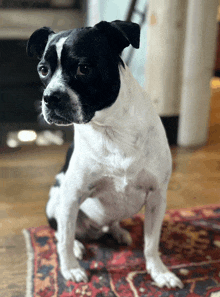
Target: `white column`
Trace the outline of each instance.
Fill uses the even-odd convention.
[[[87,20],[86,25],[89,26],[93,26],[100,21],[101,21],[100,0],[87,0]]]
[[[182,59],[185,23],[185,17],[187,0],[150,0],[148,10],[147,46],[147,59],[146,64],[145,87],[158,112],[162,116],[169,116],[178,115],[179,111],[180,97],[181,65]]]
[[[217,16],[218,0],[190,0],[188,2],[186,26],[186,31],[184,51],[184,58],[182,84],[180,114],[180,119],[178,135],[178,145],[183,146],[193,146],[205,144],[207,137],[209,116],[210,104],[210,80],[213,74],[214,61],[216,48],[217,26]]]

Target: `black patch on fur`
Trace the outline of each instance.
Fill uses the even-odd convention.
[[[49,222],[50,227],[56,231],[57,231],[58,227],[57,229],[57,223],[56,219],[52,218],[50,219],[48,219],[48,224]]]
[[[72,142],[67,152],[65,163],[61,171],[62,172],[66,173],[67,169],[68,169],[70,160],[74,150],[74,143]]]
[[[45,54],[43,59],[39,65],[45,65],[50,67],[51,72],[51,76],[53,75],[57,67],[58,58],[57,55],[56,47],[57,46],[53,45],[52,46],[51,45]]]
[[[53,187],[60,187],[60,182],[57,178],[56,181]]]
[[[49,36],[50,35],[55,33],[48,27],[43,27],[37,30],[33,33],[28,41],[27,46],[27,55],[31,57],[36,56],[40,59],[41,58],[48,40]]]
[[[117,53],[121,53],[124,48],[129,46],[130,44],[135,48],[139,48],[140,38],[140,26],[137,24],[132,22],[128,22],[116,20],[110,23],[105,21],[102,21],[95,26],[97,28],[108,38],[109,43],[112,48],[114,48]]]

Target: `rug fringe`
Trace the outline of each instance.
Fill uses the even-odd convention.
[[[25,297],[32,297],[33,295],[33,283],[32,278],[34,266],[34,252],[31,244],[31,240],[30,233],[25,229],[23,229],[22,232],[24,236],[26,245],[27,257],[27,269],[26,286],[26,293]]]

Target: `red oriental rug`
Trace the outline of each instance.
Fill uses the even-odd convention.
[[[59,270],[59,261],[56,249],[56,241],[53,230],[46,226],[24,230],[27,245],[28,255],[27,297],[67,297],[71,296],[82,297],[143,297],[148,296],[161,297],[195,297],[199,296],[220,297],[220,205],[207,207],[167,211],[163,225],[160,246],[163,261],[184,283],[184,289],[175,289],[159,288],[153,285],[150,277],[145,268],[145,263],[143,255],[143,217],[139,215],[123,222],[124,227],[130,231],[134,244],[130,247],[118,246],[113,239],[107,236],[99,241],[86,244],[86,254],[81,264],[87,271],[89,278],[89,283],[76,283],[64,280]]]

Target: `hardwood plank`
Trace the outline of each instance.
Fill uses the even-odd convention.
[[[6,296],[15,297],[22,297],[25,295],[26,283],[26,278],[27,260],[25,243],[22,231],[24,228],[28,228],[32,226],[39,226],[47,223],[45,215],[45,207],[48,195],[49,188],[54,181],[54,176],[60,169],[64,160],[68,144],[61,147],[23,147],[19,150],[15,149],[8,149],[3,153],[0,154],[0,186],[1,190],[0,203],[0,273],[1,277],[0,284],[0,297]]]
[[[27,260],[26,253],[26,249],[23,235],[12,235],[5,237],[0,236],[0,273],[1,277],[0,284],[0,297],[6,297],[4,296],[15,297],[24,297],[26,288],[26,265],[27,267],[26,260]]]

